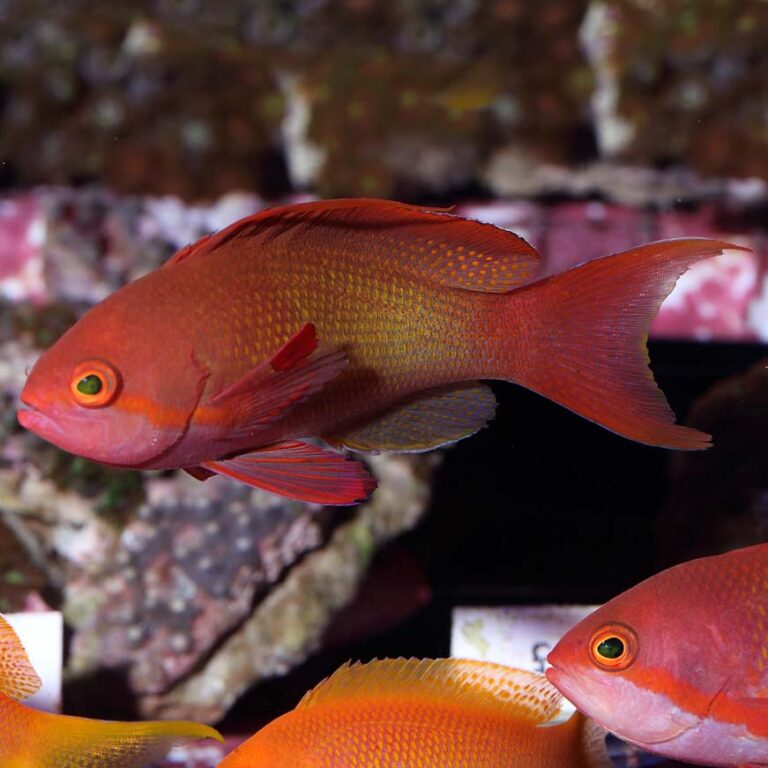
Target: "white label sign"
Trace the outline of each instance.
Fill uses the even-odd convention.
[[[569,605],[541,605],[536,606],[482,607],[458,607],[453,609],[452,620],[451,655],[455,657],[489,661],[527,670],[542,673],[546,666],[546,656],[560,638],[579,621],[595,610],[597,606]]]

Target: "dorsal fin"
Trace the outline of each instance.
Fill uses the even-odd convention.
[[[17,634],[4,617],[0,615],[0,693],[19,701],[26,699],[39,690],[42,684],[30,661],[26,652]]]
[[[377,660],[364,664],[346,664],[304,696],[296,709],[313,707],[344,699],[359,699],[369,697],[406,696],[455,704],[459,703],[498,711],[502,709],[510,715],[537,723],[547,722],[558,714],[563,700],[555,688],[541,675],[492,663],[460,659],[400,659]]]
[[[172,266],[182,261],[194,253],[204,251],[206,244],[218,233],[211,233],[202,237],[193,243],[188,244],[175,253],[164,263],[164,267]]]
[[[245,218],[180,250],[166,263],[169,267],[193,256],[202,256],[241,238],[264,237],[270,240],[278,236],[302,237],[302,249],[312,248],[313,240],[325,247],[341,234],[345,235],[343,245],[348,250],[357,245],[349,239],[360,236],[359,253],[378,254],[421,278],[453,287],[486,292],[504,293],[535,278],[541,258],[535,249],[515,234],[492,225],[451,215],[446,209],[427,208],[392,201],[369,199],[338,199],[295,204],[267,209]]]
[[[320,201],[310,201],[266,208],[236,221],[221,230],[208,234],[180,249],[165,262],[164,266],[171,266],[180,262],[191,256],[210,252],[235,237],[244,236],[252,236],[264,229],[263,224],[267,225],[288,222],[294,227],[297,223],[315,220],[323,213],[348,209],[375,207],[383,203],[394,208],[435,213],[448,213],[452,208],[444,208],[417,206],[390,201],[362,198],[340,198]]]

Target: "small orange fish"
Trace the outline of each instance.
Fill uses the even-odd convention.
[[[5,619],[0,615],[0,765],[4,768],[137,768],[164,756],[172,746],[200,739],[211,738],[224,741],[214,728],[188,722],[145,722],[129,723],[109,722],[45,713],[19,703],[39,689],[41,684],[17,635]]]
[[[299,204],[262,211],[179,251],[165,266],[119,290],[91,310],[37,361],[22,392],[21,424],[64,449],[107,464],[146,469],[184,468],[200,480],[218,473],[285,496],[322,503],[345,504],[365,499],[376,484],[363,466],[333,449],[345,448],[362,453],[427,451],[465,438],[485,426],[496,410],[493,393],[477,379],[501,379],[521,384],[632,440],[668,448],[699,449],[709,446],[709,435],[675,424],[673,414],[650,374],[644,340],[651,320],[678,277],[694,261],[739,247],[706,239],[683,239],[649,244],[536,281],[540,254],[516,235],[490,225],[395,202],[351,199]]]
[[[764,544],[721,555],[693,560],[665,570],[611,600],[571,629],[549,654],[548,679],[583,712],[620,737],[650,751],[682,761],[711,766],[768,766],[768,544]]]
[[[267,725],[220,763],[220,768],[466,768],[610,768],[603,731],[577,712],[561,723],[559,717],[562,699],[543,676],[484,662],[450,659],[436,660],[394,659],[344,666],[304,697],[296,708]]]

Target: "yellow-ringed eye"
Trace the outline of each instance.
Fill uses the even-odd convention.
[[[630,628],[621,624],[605,625],[593,635],[589,645],[590,657],[595,664],[603,669],[617,671],[625,669],[633,662],[636,657],[638,649],[638,643],[636,633]]]
[[[71,392],[75,400],[81,405],[88,407],[101,407],[107,405],[114,400],[119,388],[120,380],[118,372],[110,365],[102,361],[92,360],[81,364],[74,371],[70,385]]]

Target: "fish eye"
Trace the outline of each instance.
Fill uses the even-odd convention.
[[[596,650],[597,653],[604,658],[612,660],[619,658],[624,654],[626,649],[624,643],[620,638],[613,636],[603,640],[597,645]]]
[[[87,361],[76,368],[71,379],[70,390],[76,402],[81,405],[88,407],[100,407],[109,404],[115,397],[118,391],[120,380],[117,371],[110,365],[102,361]]]
[[[597,631],[592,637],[589,648],[592,661],[598,666],[604,669],[616,671],[626,669],[635,659],[638,647],[637,636],[632,629],[623,625],[617,624],[604,627]]]
[[[76,385],[77,390],[82,394],[89,395],[96,395],[103,389],[103,381],[100,375],[92,373],[90,373],[79,380]]]

